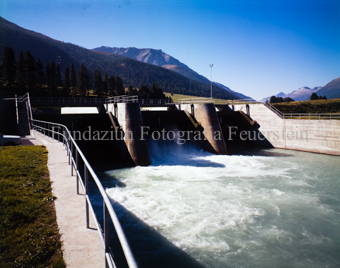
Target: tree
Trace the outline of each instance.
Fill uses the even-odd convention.
[[[56,82],[57,86],[62,86],[62,77],[60,67],[60,66],[59,62],[56,66]]]
[[[103,93],[103,82],[102,77],[100,71],[96,70],[95,71],[93,77],[93,87],[94,91],[97,95],[98,97],[102,97]]]
[[[46,79],[48,90],[50,93],[50,95],[56,95],[57,84],[56,81],[56,66],[54,61],[51,61],[51,63],[48,63],[46,67]]]
[[[116,94],[119,95],[125,95],[125,89],[122,79],[118,76],[116,76],[115,79],[115,86]]]
[[[318,96],[314,91],[310,97],[310,100],[317,100],[318,98]]]
[[[111,77],[109,77],[107,81],[108,93],[110,96],[114,96],[116,95],[115,88],[115,79],[112,75]]]
[[[25,55],[25,71],[26,69],[25,78],[25,82],[27,86],[28,84],[28,88],[31,92],[35,89],[35,85],[37,81],[36,76],[36,63],[34,58],[30,52],[26,50]]]
[[[4,80],[10,83],[13,83],[15,79],[16,75],[16,68],[15,55],[14,50],[10,47],[5,47],[3,53],[2,69],[2,73]]]
[[[145,85],[141,85],[140,90],[139,88],[138,94],[139,98],[144,99],[150,99],[150,95],[151,95],[150,89],[146,86]]]
[[[156,84],[152,83],[152,85],[150,91],[150,98],[153,99],[165,99],[166,97],[163,92],[161,88]]]
[[[70,93],[70,72],[68,67],[66,67],[65,70],[64,74],[64,78],[62,94],[64,96],[68,96]]]
[[[88,95],[88,91],[90,88],[90,79],[87,68],[83,65],[81,65],[77,75],[77,82],[78,86],[77,89],[78,93],[82,96],[86,96]]]
[[[77,83],[77,79],[76,74],[73,63],[71,63],[70,70],[70,85],[72,89],[73,95],[77,94],[76,93]]]
[[[105,72],[102,85],[102,88],[104,96],[107,97],[108,93],[108,77],[107,72]]]
[[[291,102],[295,101],[295,100],[289,97],[285,97],[287,98],[284,98],[284,102]]]
[[[43,64],[39,58],[37,60],[36,66],[37,82],[37,83],[41,85],[45,83],[45,77],[44,68]]]
[[[271,103],[277,103],[277,99],[276,96],[272,96],[269,101]]]
[[[25,58],[23,52],[20,52],[18,58],[16,66],[16,80],[19,86],[22,87],[24,86],[25,82]]]

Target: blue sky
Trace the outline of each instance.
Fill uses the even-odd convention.
[[[160,49],[183,62],[191,68],[210,79],[210,69],[209,64],[213,63],[213,80],[223,84],[235,91],[243,93],[256,99],[273,95],[281,91],[288,93],[303,86],[315,87],[324,85],[333,79],[340,76],[340,0],[334,0],[201,0],[99,0],[95,1],[85,0],[2,0],[0,4],[0,16],[20,26],[49,36],[55,39],[76,44],[89,49],[101,46],[149,48]]]

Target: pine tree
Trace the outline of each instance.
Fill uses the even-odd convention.
[[[77,83],[77,79],[76,74],[73,63],[71,63],[70,70],[70,85],[72,89],[73,95],[77,94],[76,93]]]
[[[12,83],[15,81],[16,73],[16,66],[15,55],[14,50],[10,47],[5,47],[3,52],[2,71],[2,75],[5,81]]]
[[[102,77],[100,71],[96,70],[95,70],[93,78],[93,88],[95,93],[96,93],[98,97],[102,97],[103,93],[103,82]]]
[[[107,72],[105,72],[103,80],[103,85],[102,83],[104,97],[107,97],[108,95],[108,77]]]
[[[111,77],[109,77],[107,82],[108,86],[108,92],[109,96],[114,96],[116,95],[115,88],[115,79],[112,75]]]
[[[153,83],[152,84],[150,91],[150,98],[153,99],[164,99],[166,98],[162,90],[157,84]]]
[[[70,72],[68,67],[66,67],[65,70],[64,74],[64,78],[62,94],[64,96],[69,96],[70,94]]]
[[[47,64],[46,69],[46,80],[48,88],[50,95],[56,95],[57,91],[56,93],[57,86],[56,81],[56,67],[54,61],[51,61],[53,62]]]
[[[63,85],[62,77],[60,68],[60,64],[57,64],[56,67],[56,84],[58,87]]]
[[[317,100],[318,98],[318,96],[314,91],[310,97],[310,100]]]
[[[35,88],[34,88],[37,81],[36,76],[36,65],[34,57],[32,56],[30,52],[26,51],[25,54],[25,71],[26,69],[25,76],[25,82],[28,87],[29,91],[34,94]]]
[[[20,52],[18,58],[16,66],[16,80],[18,83],[19,87],[24,87],[25,83],[25,58],[23,52]]]
[[[83,65],[82,64],[78,72],[77,78],[77,82],[78,86],[77,89],[78,93],[82,96],[86,96],[88,95],[88,91],[90,87],[90,79],[87,68]]]
[[[125,95],[125,90],[124,85],[122,79],[118,76],[116,76],[115,79],[115,87],[116,95]]]
[[[43,64],[39,58],[37,60],[36,66],[37,82],[37,83],[41,85],[45,84],[45,77],[44,68]]]

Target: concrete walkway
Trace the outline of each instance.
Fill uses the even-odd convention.
[[[71,167],[68,163],[67,153],[62,144],[45,136],[40,135],[32,131],[32,136],[27,136],[22,138],[23,145],[45,145],[48,151],[48,167],[52,184],[52,194],[58,198],[55,201],[57,220],[63,244],[62,248],[64,257],[67,267],[76,268],[80,267],[83,268],[101,268],[105,267],[104,259],[105,257],[103,245],[97,230],[86,228],[85,205],[85,196],[76,194],[76,177],[71,175]],[[90,215],[90,226],[95,226],[92,220]]]

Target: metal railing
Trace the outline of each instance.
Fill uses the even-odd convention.
[[[340,113],[283,113],[275,107],[268,102],[260,102],[253,100],[227,100],[226,103],[234,105],[259,104],[263,105],[269,109],[281,118],[284,119],[295,119],[314,120],[339,120],[340,118]]]
[[[285,120],[286,119],[295,119],[314,120],[340,120],[340,113],[290,113],[286,114],[283,114]]]
[[[106,102],[106,98],[101,98],[81,97],[31,97],[31,101],[36,105],[98,105],[105,104]]]
[[[69,166],[71,164],[71,174],[73,177],[75,172],[77,184],[77,194],[79,194],[79,182],[83,189],[86,201],[86,227],[89,228],[89,214],[92,214],[97,229],[104,246],[106,263],[106,267],[116,267],[114,263],[114,258],[109,245],[110,230],[109,225],[111,219],[115,231],[116,231],[119,241],[124,253],[126,261],[129,267],[137,267],[137,264],[134,258],[122,228],[108,196],[99,179],[84,155],[71,135],[67,127],[61,124],[31,119],[31,129],[39,132],[58,141],[62,142],[67,152]],[[101,226],[94,211],[89,195],[89,181],[92,177],[103,199],[104,223],[103,229]]]
[[[173,104],[173,103],[172,99],[142,99],[138,100],[138,102],[140,105],[160,105]]]
[[[178,100],[178,103],[181,104],[191,104],[208,103],[215,103],[215,101],[213,99],[209,98],[186,98]]]
[[[126,95],[119,95],[121,96],[116,96],[105,99],[107,104],[116,103],[137,103],[138,101],[138,96],[136,95],[132,96]]]
[[[73,138],[67,127],[61,124],[32,119],[32,115],[29,92],[23,96],[16,99],[19,101],[25,102],[28,110],[30,129],[39,132],[60,142],[62,142],[67,152],[69,166],[71,164],[71,176],[76,176],[76,182],[77,194],[79,194],[79,182],[81,185],[84,192],[86,203],[85,214],[86,212],[86,227],[90,229],[90,211],[92,215],[98,232],[103,243],[105,254],[105,267],[115,267],[114,258],[109,245],[110,233],[110,218],[125,257],[128,267],[134,268],[138,267],[118,218],[115,212],[109,197],[108,196],[99,179],[84,155]],[[92,178],[103,200],[103,229],[101,226],[94,211],[89,195],[89,180]]]

